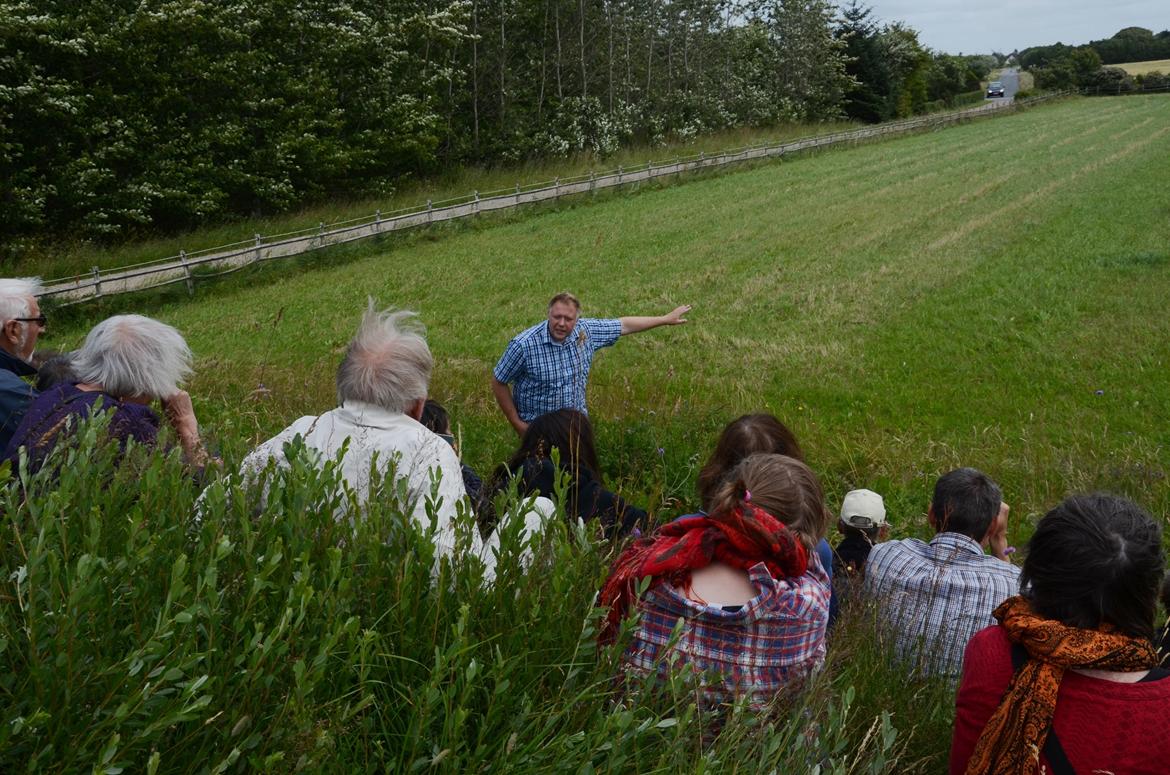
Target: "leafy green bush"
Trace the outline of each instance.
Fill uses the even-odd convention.
[[[177,456],[131,447],[120,462],[97,421],[53,454],[57,465],[34,475],[0,466],[0,500],[5,511],[0,590],[0,771],[322,771],[619,770],[770,769],[778,771],[863,772],[906,771],[896,764],[907,739],[895,729],[890,698],[906,689],[870,638],[836,634],[849,662],[831,663],[796,705],[765,719],[734,711],[716,740],[700,746],[703,724],[682,685],[655,690],[653,703],[616,695],[616,650],[596,650],[594,593],[607,567],[609,549],[559,522],[535,542],[531,567],[522,566],[518,524],[502,536],[496,584],[484,585],[482,563],[460,551],[433,576],[431,537],[375,496],[361,509],[330,463],[321,471],[296,454],[290,467],[251,487],[229,478],[214,479],[202,494]],[[459,525],[467,537],[475,522],[465,513]],[[930,762],[940,764],[938,740]]]

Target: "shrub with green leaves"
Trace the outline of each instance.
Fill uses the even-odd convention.
[[[319,469],[300,454],[259,483],[244,485],[235,477],[213,477],[204,489],[177,454],[133,446],[120,456],[99,417],[54,451],[50,464],[37,474],[0,465],[0,495],[5,515],[0,591],[0,770],[7,772],[433,771],[508,770],[537,771],[772,770],[846,773],[893,771],[905,742],[886,709],[859,704],[853,667],[829,665],[808,694],[767,718],[732,711],[717,740],[706,740],[689,691],[682,684],[620,694],[614,679],[620,648],[597,650],[594,594],[608,566],[611,549],[559,519],[531,545],[531,565],[524,564],[519,520],[503,531],[495,585],[484,584],[482,562],[460,550],[433,577],[431,534],[395,510],[377,487],[367,504],[357,504],[332,463]],[[476,530],[471,514],[461,514],[460,530]],[[890,679],[879,666],[868,681]]]

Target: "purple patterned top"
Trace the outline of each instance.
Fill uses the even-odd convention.
[[[52,449],[62,432],[76,427],[79,421],[90,416],[99,404],[101,410],[112,413],[109,423],[109,434],[123,449],[128,439],[151,446],[157,439],[161,417],[146,405],[124,401],[104,392],[79,390],[74,384],[60,384],[40,394],[29,406],[21,422],[3,453],[4,458],[16,461],[20,447],[26,447],[32,469],[39,468]]]

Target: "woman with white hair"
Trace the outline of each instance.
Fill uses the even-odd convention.
[[[73,354],[73,369],[76,381],[59,384],[35,398],[4,452],[4,457],[17,460],[22,447],[26,450],[32,468],[39,468],[62,433],[96,411],[110,412],[109,433],[122,447],[130,440],[150,445],[156,442],[161,419],[149,406],[155,400],[159,400],[188,462],[199,467],[208,459],[202,444],[190,396],[178,386],[191,372],[191,352],[179,331],[168,325],[141,315],[119,315],[100,322],[90,331],[81,347]]]

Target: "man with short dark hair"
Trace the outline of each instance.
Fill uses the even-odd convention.
[[[972,468],[959,468],[938,479],[927,517],[936,534],[929,544],[913,538],[885,542],[874,546],[866,563],[864,589],[882,604],[894,638],[894,652],[923,672],[957,678],[961,672],[963,651],[971,637],[979,630],[994,623],[992,612],[1001,602],[1019,592],[1019,570],[1009,562],[1006,534],[1008,507],[1002,500],[1000,488],[985,474]],[[984,553],[984,548],[991,548],[991,557]]]
[[[37,371],[30,362],[39,337],[45,329],[46,321],[40,310],[37,297],[42,287],[38,278],[0,279],[0,451],[6,447],[37,392],[24,378],[36,377]]]
[[[585,402],[586,385],[594,353],[601,348],[615,344],[621,335],[636,333],[665,325],[678,325],[686,322],[685,316],[692,308],[688,305],[679,306],[666,315],[651,317],[623,317],[616,319],[580,318],[580,301],[571,293],[559,293],[549,302],[547,320],[530,327],[513,338],[493,370],[491,385],[498,404],[517,434],[522,436],[530,421],[543,414],[565,408],[571,408],[587,414]]]

